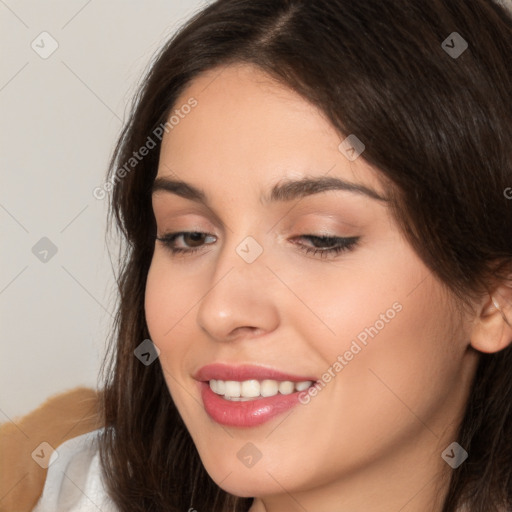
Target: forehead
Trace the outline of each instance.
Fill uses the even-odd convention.
[[[259,189],[268,187],[283,179],[299,179],[307,175],[330,175],[365,184],[384,195],[384,191],[375,173],[361,157],[352,162],[338,149],[345,135],[340,135],[319,109],[291,89],[279,83],[254,65],[238,64],[209,70],[195,78],[178,98],[170,114],[180,119],[163,137],[158,177],[175,175],[187,181],[202,183],[221,179],[226,183],[239,184]],[[192,100],[198,103],[193,109],[180,109]]]

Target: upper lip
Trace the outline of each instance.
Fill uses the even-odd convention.
[[[281,381],[289,381],[296,382],[311,381],[315,382],[317,378],[309,376],[299,376],[282,372],[278,370],[267,367],[246,364],[242,365],[230,365],[222,363],[214,363],[203,366],[194,374],[194,379],[205,382],[213,379],[216,380],[230,381],[263,380],[267,379]]]

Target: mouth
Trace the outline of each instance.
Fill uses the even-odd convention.
[[[300,403],[299,396],[317,382],[316,378],[309,376],[297,376],[266,367],[251,365],[235,366],[216,363],[201,368],[193,377],[197,380],[205,412],[210,418],[217,423],[228,426],[241,427],[254,427],[262,424],[292,408]]]
[[[270,379],[266,379],[261,381],[254,379],[242,381],[212,379],[208,381],[211,390],[216,394],[227,400],[236,401],[246,401],[276,396],[277,394],[286,395],[306,390],[313,385],[313,381],[308,380],[297,382],[287,380],[281,381]]]

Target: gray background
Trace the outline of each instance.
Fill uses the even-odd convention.
[[[95,386],[116,299],[112,268],[105,242],[107,201],[95,199],[92,190],[103,183],[109,158],[135,88],[152,55],[170,35],[196,11],[207,4],[207,0],[108,1],[104,0],[28,1],[0,0],[0,43],[2,50],[0,77],[0,160],[1,172],[0,195],[0,307],[1,315],[0,384],[0,422],[8,421],[33,409],[48,397],[78,385]],[[32,43],[43,54],[51,49],[52,41],[40,33],[47,31],[58,44],[58,49],[44,60],[32,47]],[[47,237],[58,250],[53,256],[44,241]],[[112,241],[109,246],[115,259],[117,245]],[[512,0],[502,0],[512,7]]]
[[[79,385],[95,386],[116,299],[112,268],[105,241],[107,201],[94,199],[92,190],[103,183],[108,161],[136,86],[152,55],[172,33],[207,1],[196,0],[108,1],[103,0],[29,1],[1,0],[0,5],[0,33],[2,53],[0,75],[0,164],[1,172],[0,195],[0,306],[1,338],[0,361],[0,423],[32,410],[49,396]],[[45,236],[57,247],[57,254],[33,254],[32,247]],[[38,37],[45,30],[60,46],[45,60],[31,48],[32,40],[41,52],[51,50],[50,39]],[[109,243],[114,263],[117,246],[114,239]]]

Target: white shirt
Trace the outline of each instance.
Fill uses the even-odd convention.
[[[98,436],[103,429],[99,429],[68,440],[57,447],[50,457],[48,470],[43,492],[40,498],[32,512],[119,512],[105,491],[99,457]]]

